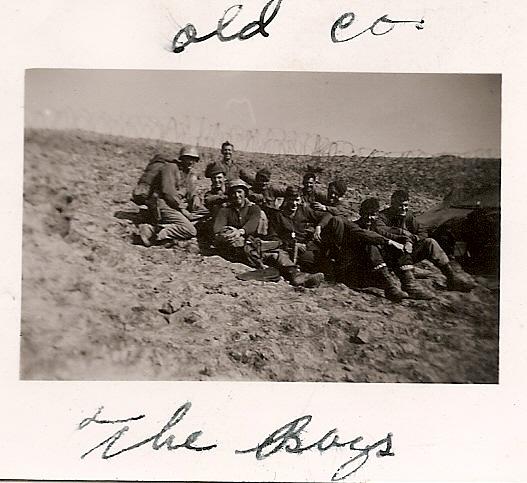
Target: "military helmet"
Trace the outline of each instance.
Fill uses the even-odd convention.
[[[368,198],[361,203],[359,211],[361,216],[365,216],[372,215],[374,214],[380,210],[380,204],[377,198]]]
[[[342,180],[335,180],[331,182],[330,182],[328,186],[328,188],[330,187],[336,192],[339,197],[341,197],[345,195],[347,191],[347,184]]]
[[[210,163],[206,168],[205,173],[205,177],[210,178],[220,173],[226,174],[226,170],[224,165],[216,162],[217,163]]]
[[[301,191],[298,187],[290,185],[291,186],[287,186],[284,197],[286,199],[295,199],[301,196]]]
[[[250,190],[250,186],[245,182],[241,179],[233,179],[228,182],[228,191],[229,193],[233,190],[240,187],[244,189],[247,194]]]
[[[257,171],[256,176],[257,179],[260,180],[264,181],[269,182],[271,178],[271,172],[268,168],[264,167]]]
[[[180,151],[179,158],[180,159],[185,156],[187,157],[194,158],[198,161],[200,157],[197,148],[193,146],[183,146]]]

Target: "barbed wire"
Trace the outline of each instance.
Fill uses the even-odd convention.
[[[441,156],[456,156],[470,158],[497,158],[491,150],[479,150],[467,153],[426,153],[419,149],[400,152],[392,152],[369,147],[361,147],[348,140],[332,140],[320,134],[275,128],[251,129],[237,125],[230,125],[226,122],[213,121],[203,116],[199,117],[186,115],[164,119],[118,113],[80,111],[69,108],[59,110],[46,109],[40,110],[27,110],[25,114],[26,127],[50,129],[74,129],[91,131],[103,134],[181,143],[195,145],[199,147],[218,147],[223,141],[228,140],[234,144],[238,150],[273,154],[313,156],[330,159],[340,156],[361,158],[364,162],[371,158],[429,158]]]

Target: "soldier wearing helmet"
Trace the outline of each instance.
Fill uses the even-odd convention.
[[[250,235],[256,235],[260,220],[261,214],[261,209],[256,205],[247,199],[250,187],[247,183],[240,179],[236,179],[229,182],[227,194],[228,198],[228,204],[220,208],[215,218],[213,228],[217,243],[221,245],[243,246],[243,240]]]
[[[292,260],[286,251],[276,248],[280,243],[273,244],[273,249],[262,249],[262,241],[257,237],[262,211],[260,207],[247,199],[250,187],[242,179],[236,179],[229,182],[228,194],[229,200],[228,205],[221,208],[216,217],[214,223],[215,242],[219,251],[226,259],[247,264],[257,268],[267,265],[278,267],[283,277],[295,286],[303,286],[309,288],[313,288],[319,285],[324,278],[323,273],[313,274],[302,273]]]
[[[192,222],[201,217],[196,213],[203,209],[196,186],[197,178],[191,167],[199,160],[199,153],[195,147],[185,146],[180,149],[179,159],[164,159],[164,163],[158,163],[149,171],[150,164],[143,175],[142,179],[151,178],[151,183],[148,204],[155,207],[155,218],[151,224],[143,224],[139,226],[139,234],[144,244],[148,246],[154,241],[161,243],[173,240],[186,240],[196,236],[196,228]]]

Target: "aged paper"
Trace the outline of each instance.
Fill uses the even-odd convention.
[[[2,49],[0,96],[3,112],[0,139],[3,157],[0,195],[3,263],[0,290],[2,362],[0,376],[2,392],[0,478],[59,480],[291,481],[330,481],[351,472],[338,469],[357,454],[348,448],[316,449],[296,454],[284,450],[258,460],[253,452],[237,455],[236,450],[252,449],[278,428],[303,417],[310,423],[302,437],[302,448],[317,442],[335,427],[342,443],[362,437],[358,448],[389,439],[360,457],[355,465],[365,464],[344,481],[455,481],[523,481],[527,476],[522,462],[525,451],[525,374],[523,278],[524,215],[519,203],[525,175],[523,122],[525,99],[525,7],[518,1],[413,2],[391,1],[318,1],[284,0],[266,29],[270,36],[257,35],[246,40],[219,41],[217,36],[187,45],[182,53],[171,52],[171,43],[178,30],[192,22],[201,37],[214,30],[231,2],[218,0],[197,2],[181,0],[85,2],[47,1],[0,2],[6,41]],[[238,382],[228,377],[221,381],[149,381],[147,376],[121,382],[119,375],[102,378],[21,377],[20,341],[22,297],[24,161],[24,128],[28,113],[24,88],[29,69],[270,71],[417,74],[483,74],[501,77],[501,148],[491,155],[501,158],[501,184],[502,190],[499,367],[498,384],[467,384],[306,382]],[[266,2],[243,2],[243,9],[226,29],[231,34],[258,17]],[[331,26],[346,12],[354,12],[355,22],[335,31],[339,39],[365,31],[347,42],[331,42]],[[138,445],[110,458],[100,458],[112,435],[129,426],[107,454]],[[168,434],[174,434],[173,444],[193,444],[210,450],[166,449]],[[153,439],[174,415],[182,417],[176,428]],[[381,17],[402,23],[381,22],[373,33],[368,28]],[[43,324],[55,305],[51,302],[41,313]],[[96,419],[125,421],[98,425]],[[274,97],[262,84],[263,95]],[[187,440],[188,436],[197,431],[203,434]],[[288,442],[290,450],[296,444],[293,437]],[[378,456],[378,449],[392,455]],[[393,144],[390,151],[404,150]]]

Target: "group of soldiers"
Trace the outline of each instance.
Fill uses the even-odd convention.
[[[448,290],[470,291],[475,285],[464,273],[454,270],[448,257],[438,243],[424,233],[409,207],[409,193],[405,190],[397,190],[392,194],[389,207],[382,211],[378,198],[367,198],[360,204],[359,219],[354,220],[341,201],[347,190],[347,184],[339,179],[331,180],[324,194],[316,189],[317,174],[308,171],[303,177],[301,187],[291,185],[284,189],[271,184],[271,171],[264,167],[252,175],[235,163],[233,144],[227,141],[221,145],[222,159],[207,165],[204,175],[210,179],[210,189],[201,197],[194,165],[199,161],[199,153],[195,147],[182,147],[178,159],[170,159],[157,155],[149,162],[133,193],[132,201],[148,207],[148,220],[138,226],[138,233],[143,245],[168,244],[197,237],[211,246],[227,260],[243,263],[257,269],[273,267],[293,286],[317,288],[327,275],[354,288],[372,286],[382,287],[388,299],[399,302],[406,298],[430,300],[435,294],[419,284],[414,275],[414,264],[428,259],[445,275]]]

